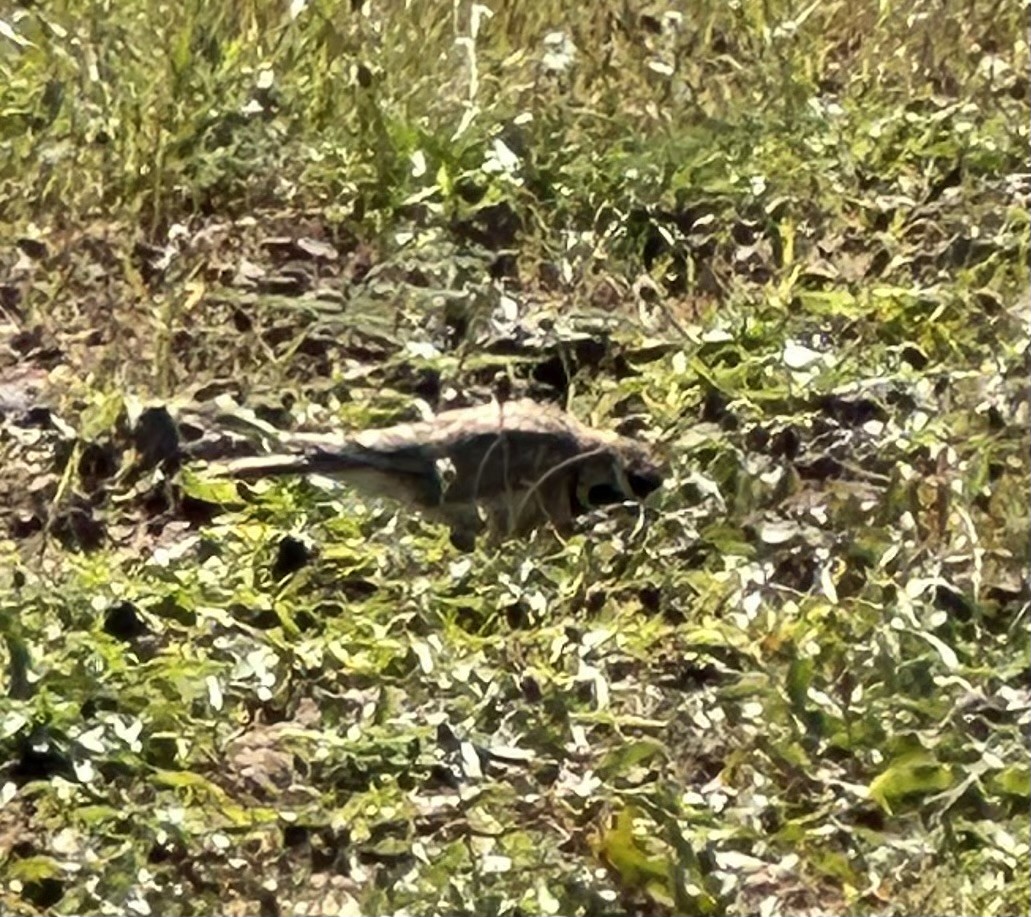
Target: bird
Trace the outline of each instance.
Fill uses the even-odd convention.
[[[652,447],[636,439],[589,426],[561,408],[526,398],[510,400],[499,394],[491,402],[445,410],[425,420],[356,432],[342,437],[306,436],[287,443],[289,451],[231,459],[215,470],[218,475],[245,482],[286,475],[319,475],[341,481],[371,497],[389,497],[449,527],[453,546],[470,551],[484,530],[492,538],[523,537],[548,523],[563,537],[572,532],[574,520],[590,510],[614,503],[642,500],[663,485],[666,469]]]

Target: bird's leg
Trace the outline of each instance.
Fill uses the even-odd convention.
[[[494,391],[498,420],[496,438],[487,449],[478,465],[477,474],[473,490],[473,502],[478,503],[480,496],[480,487],[484,472],[496,448],[501,448],[502,478],[506,498],[505,505],[509,506],[514,503],[509,472],[510,446],[505,430],[505,403],[510,399],[512,390],[511,378],[504,371],[499,371],[494,377]],[[516,522],[509,511],[506,529],[509,533],[513,530]],[[492,524],[497,525],[496,514]]]
[[[509,370],[500,370],[495,374],[493,382],[493,394],[498,406],[498,437],[501,442],[502,454],[502,477],[505,493],[505,505],[510,508],[513,502],[512,491],[509,469],[509,443],[505,433],[505,420],[504,416],[505,404],[511,399],[513,388],[513,383]],[[519,521],[510,515],[506,527],[509,532],[513,531]]]

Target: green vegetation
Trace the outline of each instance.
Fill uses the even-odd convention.
[[[698,0],[669,4],[359,0],[54,0],[0,7],[0,799],[0,911],[6,914],[1028,914],[1028,616],[1028,6],[1013,0]],[[670,457],[672,479],[641,511],[590,517],[566,544],[544,531],[529,542],[456,554],[443,530],[417,517],[306,481],[242,490],[167,462],[168,410],[188,438],[244,416],[285,429],[349,428],[415,417],[418,402],[485,398],[499,369],[524,393],[562,399],[579,417],[656,440]]]

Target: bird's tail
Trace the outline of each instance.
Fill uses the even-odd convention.
[[[216,475],[241,480],[256,480],[261,478],[285,475],[298,475],[313,472],[308,456],[301,454],[269,454],[257,456],[248,456],[213,465],[212,469]]]
[[[318,475],[350,485],[371,496],[389,496],[401,501],[424,508],[439,506],[444,495],[441,477],[432,460],[415,452],[386,453],[356,443],[330,449],[317,448],[297,453],[278,453],[237,458],[209,468],[218,476],[243,481],[255,481],[263,478],[296,475]]]
[[[404,450],[385,452],[356,443],[349,443],[329,448],[318,446],[294,453],[271,453],[266,455],[241,457],[220,464],[213,469],[218,475],[243,480],[250,480],[274,476],[316,474],[347,477],[349,472],[377,471],[382,473],[399,475],[434,476],[433,464],[417,452],[410,454]]]

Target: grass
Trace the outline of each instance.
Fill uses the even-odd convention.
[[[6,913],[194,913],[1015,914],[1028,912],[1028,268],[1028,48],[1023,5],[1001,2],[615,4],[281,3],[57,2],[14,8],[0,19],[0,610],[5,693],[0,703],[0,908]],[[433,524],[310,482],[280,482],[244,497],[194,467],[161,462],[162,407],[186,430],[359,427],[414,416],[416,403],[485,398],[497,370],[510,371],[519,391],[562,400],[583,419],[640,428],[671,457],[672,480],[635,516],[594,517],[565,544],[544,531],[527,543],[457,555]]]

